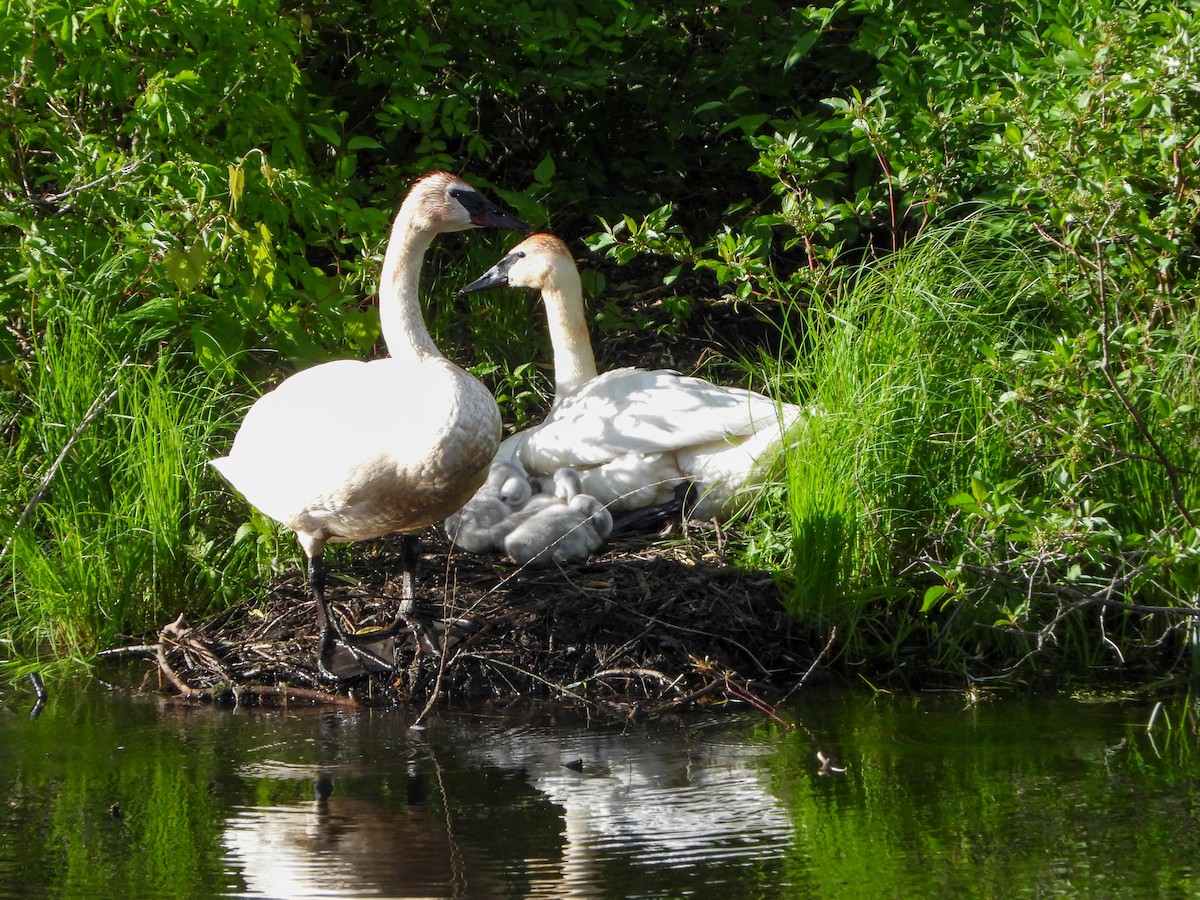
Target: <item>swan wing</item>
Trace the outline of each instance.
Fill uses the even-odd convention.
[[[630,454],[666,453],[749,434],[765,428],[780,430],[781,406],[769,397],[742,389],[725,387],[671,371],[628,368],[605,372],[556,405],[543,423],[527,433],[517,453],[528,470],[541,472],[563,465],[596,466]]]

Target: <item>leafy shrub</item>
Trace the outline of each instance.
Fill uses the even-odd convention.
[[[834,618],[807,605],[811,596],[830,600],[873,584],[888,593],[897,576],[923,594],[926,612],[944,610],[951,625],[929,637],[957,665],[1048,651],[1067,628],[1087,621],[1061,655],[1075,661],[1115,661],[1142,644],[1171,654],[1186,646],[1198,605],[1197,476],[1196,273],[1200,194],[1196,3],[933,4],[867,1],[839,8],[862,16],[853,44],[876,59],[877,78],[823,101],[827,111],[762,121],[775,132],[751,135],[760,158],[753,168],[768,179],[777,198],[773,209],[739,209],[731,196],[730,220],[709,237],[695,238],[667,206],[614,220],[588,242],[621,263],[654,252],[689,267],[710,271],[725,293],[740,300],[782,304],[809,329],[796,349],[799,379],[826,408],[812,438],[818,459],[830,451],[823,433],[878,410],[882,418],[837,434],[836,448],[909,447],[908,454],[851,466],[830,457],[792,485],[795,608],[821,623],[861,621],[865,610],[854,601]],[[871,279],[845,261],[876,258],[866,268],[910,296],[891,274],[908,266],[886,258],[932,226],[982,208],[1007,210],[990,238],[998,249],[1013,237],[1023,249],[1013,262],[1041,303],[1021,340],[947,350],[928,333],[905,348],[874,335],[922,322],[920,290],[937,306],[969,297],[963,316],[946,317],[945,329],[966,335],[994,268],[981,269],[975,288],[944,270],[901,304],[872,294],[867,308],[854,299]],[[840,397],[847,363],[822,343],[840,339],[841,329],[863,344],[850,356],[866,373],[889,372],[887,379]],[[950,400],[984,350],[991,374],[974,397]],[[828,581],[848,557],[824,545],[831,539],[859,561]],[[979,628],[991,629],[993,657],[978,650]],[[879,629],[877,645],[892,653],[898,644]],[[906,398],[898,420],[888,386]],[[872,478],[905,490],[877,493]],[[902,318],[893,324],[877,321],[889,308]],[[841,324],[831,332],[819,326],[824,315]],[[891,544],[890,559],[878,552],[877,540]],[[928,353],[951,357],[945,370]]]

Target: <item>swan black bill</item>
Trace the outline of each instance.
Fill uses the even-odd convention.
[[[450,193],[467,211],[473,224],[479,227],[492,227],[528,232],[532,230],[531,226],[502,209],[496,204],[474,191],[454,189]]]
[[[459,290],[459,295],[464,294],[509,286],[509,271],[516,261],[524,256],[523,252],[515,251],[510,253],[497,262],[494,266],[477,279]]]

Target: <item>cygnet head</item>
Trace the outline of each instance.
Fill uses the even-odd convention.
[[[529,225],[509,214],[481,195],[470,185],[460,178],[444,171],[433,171],[424,175],[414,183],[405,200],[402,208],[415,228],[433,233],[459,231],[477,227],[509,228],[526,232],[531,230]]]
[[[530,481],[519,469],[508,476],[499,487],[498,494],[500,500],[515,509],[519,509],[531,498],[533,491]]]
[[[562,467],[554,473],[553,480],[555,497],[564,503],[568,503],[577,495],[581,494],[583,489],[581,476],[575,469],[568,467]]]
[[[605,537],[600,534],[592,515],[596,510],[579,501],[591,501],[597,505],[600,513],[606,515],[608,511],[591,496],[579,494],[569,504],[553,501],[532,515],[524,518],[506,534],[502,542],[505,552],[520,565],[533,564],[567,563],[583,561],[603,546]]]
[[[587,524],[592,528],[599,540],[600,544],[592,549],[598,549],[611,534],[613,529],[613,519],[609,510],[595,497],[589,494],[577,493],[570,500],[568,505],[583,515]]]
[[[512,478],[517,476],[524,477],[520,468],[514,463],[506,461],[499,461],[491,464],[484,486],[498,494],[504,484]]]
[[[573,286],[576,293],[581,292],[578,270],[569,250],[563,242],[553,235],[538,233],[526,238],[482,276],[461,289],[460,293],[468,293],[505,286],[522,287],[544,290],[548,287],[563,290]]]
[[[515,509],[525,504],[533,493],[532,487],[523,470],[515,463],[508,461],[492,462],[485,481],[472,500],[497,499]]]

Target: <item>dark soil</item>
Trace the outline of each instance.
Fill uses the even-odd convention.
[[[579,704],[609,715],[648,714],[695,704],[750,703],[766,711],[815,672],[822,650],[795,631],[781,604],[771,576],[730,566],[722,552],[724,536],[716,527],[690,525],[686,537],[617,540],[587,563],[566,568],[520,569],[498,557],[473,556],[451,548],[432,528],[422,539],[423,552],[417,578],[417,616],[425,633],[420,646],[409,628],[371,648],[397,665],[389,671],[369,672],[342,651],[337,658],[341,684],[317,673],[314,606],[299,572],[213,620],[192,624],[179,620],[162,628],[157,644],[135,649],[154,656],[158,664],[147,685],[202,701],[241,703],[296,701],[409,707],[418,713],[438,703],[479,702],[506,704],[522,698],[546,698]],[[393,542],[358,543],[352,570],[332,570],[329,598],[342,629],[348,633],[390,624],[399,605],[398,550]]]

